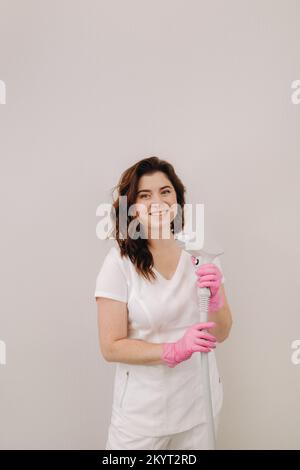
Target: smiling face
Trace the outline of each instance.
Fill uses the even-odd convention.
[[[137,219],[146,227],[151,228],[151,232],[155,228],[170,227],[170,223],[175,217],[177,213],[177,201],[176,192],[172,184],[165,174],[164,172],[158,171],[152,174],[144,174],[139,180],[137,196],[135,203],[142,206],[137,207]]]

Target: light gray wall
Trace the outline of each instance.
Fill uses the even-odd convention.
[[[226,290],[234,320],[230,338],[218,346],[217,357],[224,384],[224,405],[220,424],[219,449],[300,448],[299,426],[300,366],[291,362],[291,343],[300,337],[299,302],[299,193],[300,105],[291,103],[292,82],[300,78],[300,4],[298,0],[148,1],[0,0],[0,78],[7,86],[6,104],[0,104],[1,202],[1,282],[0,339],[6,343],[7,363],[0,366],[0,445],[2,449],[103,449],[110,417],[112,386],[115,365],[104,361],[98,347],[96,304],[93,296],[95,279],[108,246],[96,237],[96,208],[102,202],[108,202],[109,191],[116,183],[122,171],[137,160],[153,154],[171,161],[187,187],[189,201],[205,203],[207,231],[215,236],[224,248],[222,264],[226,278]]]

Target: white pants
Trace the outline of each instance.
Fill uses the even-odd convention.
[[[207,434],[207,428],[205,423],[197,425],[185,431],[169,435],[163,435],[158,437],[142,436],[123,429],[117,428],[110,422],[106,446],[105,450],[152,450],[150,449],[171,450],[203,450],[208,449]],[[215,416],[215,433],[217,438],[219,422],[219,414]]]

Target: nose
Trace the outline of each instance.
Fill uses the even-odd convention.
[[[150,207],[150,212],[157,212],[166,210],[168,207],[168,205],[162,201],[160,199],[156,199],[154,203],[153,200]]]

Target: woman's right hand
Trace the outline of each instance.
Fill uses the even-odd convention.
[[[216,338],[208,332],[202,330],[216,326],[216,323],[212,322],[205,323],[197,323],[188,328],[185,332],[182,338],[175,342],[171,343],[163,343],[163,350],[161,358],[167,365],[169,367],[175,367],[179,363],[190,358],[194,352],[209,352],[216,347]]]

